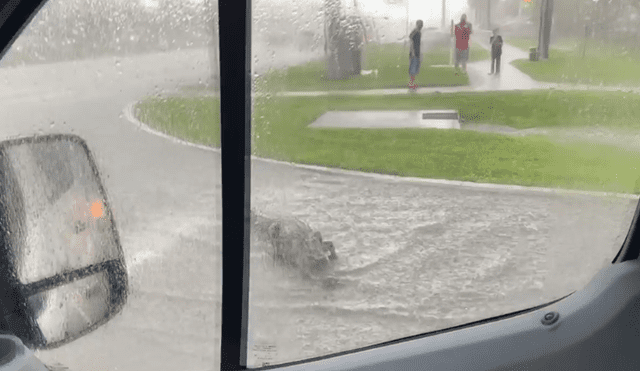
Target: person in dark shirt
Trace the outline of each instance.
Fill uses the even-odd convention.
[[[410,64],[409,71],[410,79],[409,88],[414,90],[417,89],[417,85],[415,83],[415,77],[419,72],[421,60],[421,53],[420,49],[421,41],[421,30],[423,26],[423,21],[419,19],[416,23],[416,28],[411,32],[409,36],[410,42]]]
[[[498,34],[499,30],[494,28],[493,34],[490,38],[491,50],[491,56],[492,60],[491,65],[491,71],[488,75],[494,74],[494,69],[496,75],[500,75],[500,66],[502,50],[503,41],[502,37]]]

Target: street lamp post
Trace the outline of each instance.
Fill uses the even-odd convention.
[[[446,0],[442,0],[442,12],[441,27],[444,31],[445,27],[445,16],[446,4]]]
[[[454,60],[455,40],[454,21],[455,20],[451,19],[451,33],[450,38],[451,42],[450,51],[450,58],[449,65],[452,66],[454,65]]]
[[[585,32],[584,43],[582,53],[582,59],[586,58],[585,57],[587,44],[588,38],[590,35],[592,27],[592,23],[589,17],[585,17]]]
[[[491,29],[491,0],[487,0],[487,28],[490,29]]]
[[[410,27],[409,12],[409,0],[402,0],[405,2],[406,18],[406,29],[405,34],[404,41],[403,45],[407,48],[409,47],[409,43],[408,39]]]
[[[405,0],[406,4],[406,18],[407,22],[406,27],[406,33],[407,35],[409,34],[410,24],[409,26],[410,21],[409,16],[409,0]]]

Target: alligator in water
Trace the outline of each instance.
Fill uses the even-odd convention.
[[[323,241],[320,231],[315,231],[307,224],[297,218],[269,218],[251,211],[251,234],[262,246],[274,264],[299,270],[305,278],[316,278],[320,276],[326,277],[333,267],[334,263],[338,258],[333,243],[329,241]]]

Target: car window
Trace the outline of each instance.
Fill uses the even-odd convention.
[[[253,155],[259,158],[252,161],[252,236],[250,278],[248,362],[251,367],[304,360],[469,323],[533,307],[564,296],[585,286],[601,268],[611,263],[626,236],[637,200],[637,128],[634,113],[638,96],[630,91],[638,82],[635,74],[611,71],[613,64],[628,72],[639,62],[631,26],[617,32],[613,24],[631,24],[638,7],[608,7],[600,2],[575,0],[554,4],[549,51],[539,48],[540,2],[512,1],[455,1],[442,1],[253,1],[252,45],[254,56]],[[423,22],[417,39],[415,30],[419,19]]]
[[[555,4],[548,52],[539,43],[540,4],[513,0],[498,3],[447,1],[443,16],[441,1],[254,0],[252,4],[252,121],[251,238],[248,363],[252,367],[308,359],[485,319],[542,304],[580,289],[614,257],[628,230],[639,192],[636,74],[636,29],[630,25],[638,11],[631,3],[605,7],[602,2],[575,0]],[[0,62],[4,138],[42,133],[74,133],[85,139],[96,158],[110,200],[126,258],[131,294],[123,311],[106,325],[61,348],[35,352],[45,363],[73,369],[142,370],[217,370],[220,357],[221,256],[220,131],[216,2],[191,0],[51,0],[35,17]]]
[[[55,349],[36,351],[36,356],[52,368],[78,370],[207,370],[219,364],[221,291],[220,168],[218,116],[219,104],[206,89],[218,90],[216,3],[195,1],[50,0],[37,14],[11,47],[0,63],[3,124],[0,130],[4,139],[39,134],[69,133],[78,135],[85,140],[95,159],[110,202],[124,253],[129,277],[130,292],[124,309],[105,325],[70,343]],[[46,198],[63,210],[72,203],[73,185],[61,181]],[[22,274],[34,279],[49,275],[51,268],[43,259],[40,266],[27,266]],[[205,149],[179,142],[195,125],[206,131],[190,141],[203,145]],[[60,174],[42,172],[42,178],[33,178],[33,187],[56,181]],[[186,95],[200,102],[199,108],[187,107],[179,101]],[[50,155],[41,151],[31,162],[36,166]],[[59,224],[39,227],[68,229],[68,221],[60,219]],[[57,321],[54,317],[40,316],[37,321]],[[38,213],[35,205],[27,212]],[[60,171],[70,170],[59,164]]]

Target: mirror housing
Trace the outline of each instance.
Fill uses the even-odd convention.
[[[123,252],[108,201],[95,162],[84,140],[74,135],[45,135],[0,142],[0,331],[18,336],[27,347],[39,349],[51,349],[77,339],[107,322],[124,307],[128,292],[128,280]]]

